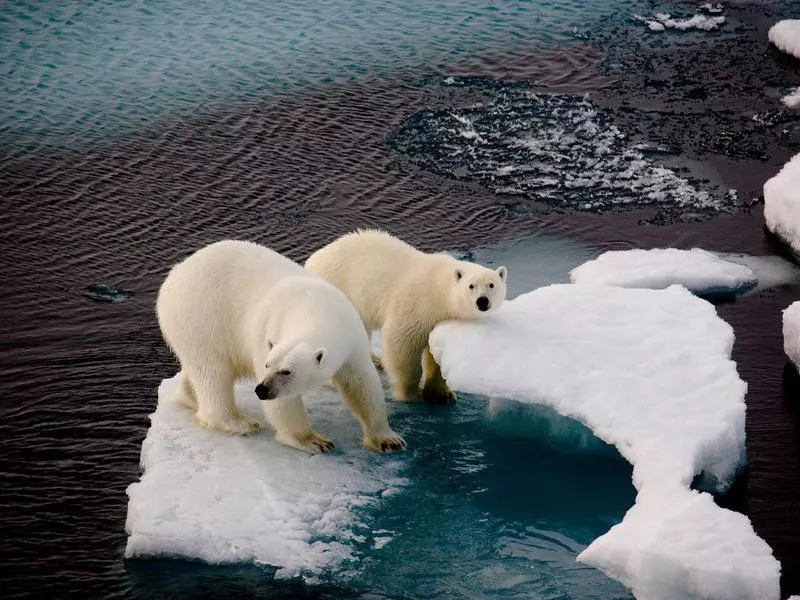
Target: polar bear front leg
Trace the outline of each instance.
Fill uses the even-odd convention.
[[[440,367],[436,362],[427,345],[423,352],[423,368],[424,372],[423,381],[423,390],[422,394],[425,401],[434,404],[452,404],[456,399],[455,393],[449,388],[441,373]]]
[[[288,396],[262,402],[263,408],[267,420],[276,432],[276,440],[286,445],[302,450],[311,454],[317,454],[332,449],[334,445],[332,441],[313,431],[309,423],[306,408],[300,395]]]
[[[236,405],[233,390],[233,377],[224,370],[219,370],[202,373],[190,373],[190,380],[194,389],[198,407],[195,419],[201,426],[231,434],[242,435],[252,434],[261,427],[259,422],[243,414]]]
[[[374,452],[390,452],[402,450],[406,445],[405,440],[391,429],[388,421],[383,389],[378,374],[371,362],[366,362],[366,357],[364,364],[357,367],[346,365],[334,376],[334,381],[346,405],[362,425],[364,447]]]
[[[391,381],[393,397],[399,401],[418,401],[422,399],[419,385],[422,375],[422,368],[421,361],[427,338],[416,331],[410,331],[400,323],[389,320],[382,330],[383,362],[386,371]]]

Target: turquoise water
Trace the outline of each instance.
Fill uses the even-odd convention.
[[[63,0],[52,2],[4,2],[0,8],[0,77],[5,95],[0,111],[0,140],[7,153],[26,147],[71,147],[133,130],[157,118],[172,119],[298,87],[328,85],[356,79],[382,77],[415,79],[427,70],[442,69],[455,62],[472,60],[484,53],[524,47],[529,50],[571,40],[598,15],[609,11],[609,5],[599,0],[554,2],[407,1],[336,0],[331,2],[231,1],[202,0],[197,2],[98,1],[79,3]]]

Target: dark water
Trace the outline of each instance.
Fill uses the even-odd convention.
[[[138,478],[139,451],[160,380],[175,373],[175,364],[161,342],[153,316],[154,294],[169,265],[199,246],[226,237],[254,239],[300,260],[322,244],[355,227],[382,226],[426,250],[475,248],[526,234],[542,232],[604,248],[671,246],[768,255],[781,250],[765,234],[757,199],[762,184],[800,145],[798,118],[775,102],[782,90],[800,84],[800,65],[769,48],[765,32],[775,15],[799,17],[791,2],[736,4],[723,31],[651,38],[627,19],[632,7],[602,2],[420,8],[412,20],[405,5],[336,4],[321,10],[293,8],[281,16],[254,3],[149,7],[133,3],[81,7],[59,1],[51,5],[10,3],[2,7],[3,107],[0,116],[0,267],[2,271],[0,361],[0,474],[0,566],[5,597],[192,597],[245,595],[265,598],[404,597],[402,577],[379,591],[271,582],[266,571],[243,566],[215,567],[179,561],[122,561],[127,485]],[[582,213],[551,206],[534,194],[502,193],[466,172],[449,173],[396,151],[389,143],[419,111],[462,110],[476,99],[440,85],[451,75],[534,82],[545,91],[591,94],[591,99],[632,140],[672,149],[652,159],[673,167],[695,187],[715,195],[735,187],[739,199],[713,218],[680,218],[656,207],[610,215],[601,205]],[[800,387],[782,352],[780,311],[799,296],[797,287],[760,292],[718,308],[737,333],[734,356],[749,387],[747,427],[748,470],[721,503],[745,513],[783,564],[783,593],[800,593]],[[523,532],[533,519],[521,496],[499,496],[510,476],[500,459],[490,459],[492,490],[484,510]],[[134,295],[117,302],[97,302],[84,296],[92,285],[109,285]],[[590,495],[602,505],[602,486],[573,481],[560,470],[565,490]],[[518,446],[543,443],[518,437],[507,443],[485,434],[491,457]],[[630,489],[609,489],[608,519],[621,517]],[[536,549],[505,546],[512,560],[536,561]],[[463,518],[463,509],[439,493],[436,508]],[[449,465],[435,455],[425,477],[435,481]],[[556,465],[566,463],[566,449],[538,448]],[[561,573],[580,582],[579,565],[570,564]],[[560,471],[541,461],[542,476],[555,477]],[[575,535],[573,552],[592,537]],[[452,590],[430,590],[431,597],[447,598]],[[457,597],[470,597],[467,575]],[[637,10],[654,12],[662,5],[643,3]],[[565,527],[576,531],[575,509]],[[470,576],[503,579],[502,572]],[[690,15],[695,5],[676,3]]]

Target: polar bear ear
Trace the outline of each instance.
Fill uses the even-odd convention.
[[[461,270],[459,269],[458,268],[455,272],[455,280],[459,282],[463,275],[463,274]]]
[[[320,365],[321,365],[328,351],[324,348],[319,348],[315,353],[315,358],[319,366]]]
[[[496,272],[501,279],[501,280],[505,281],[507,274],[507,269],[505,266],[501,266],[496,269]]]

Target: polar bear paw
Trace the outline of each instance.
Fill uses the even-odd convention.
[[[369,450],[383,453],[400,451],[406,448],[406,442],[401,436],[390,430],[390,431],[382,435],[366,437],[364,440],[364,447]]]
[[[326,452],[334,448],[333,442],[327,438],[309,429],[308,433],[297,435],[280,435],[276,437],[277,441],[284,444],[312,454],[317,454]]]
[[[260,422],[241,413],[224,419],[216,419],[203,416],[198,412],[194,417],[198,424],[206,428],[216,430],[227,434],[236,435],[249,435],[255,433],[261,426]]]
[[[437,405],[447,405],[455,403],[456,399],[456,394],[451,390],[447,388],[442,388],[434,387],[432,388],[424,388],[422,392],[423,400],[427,403]]]

